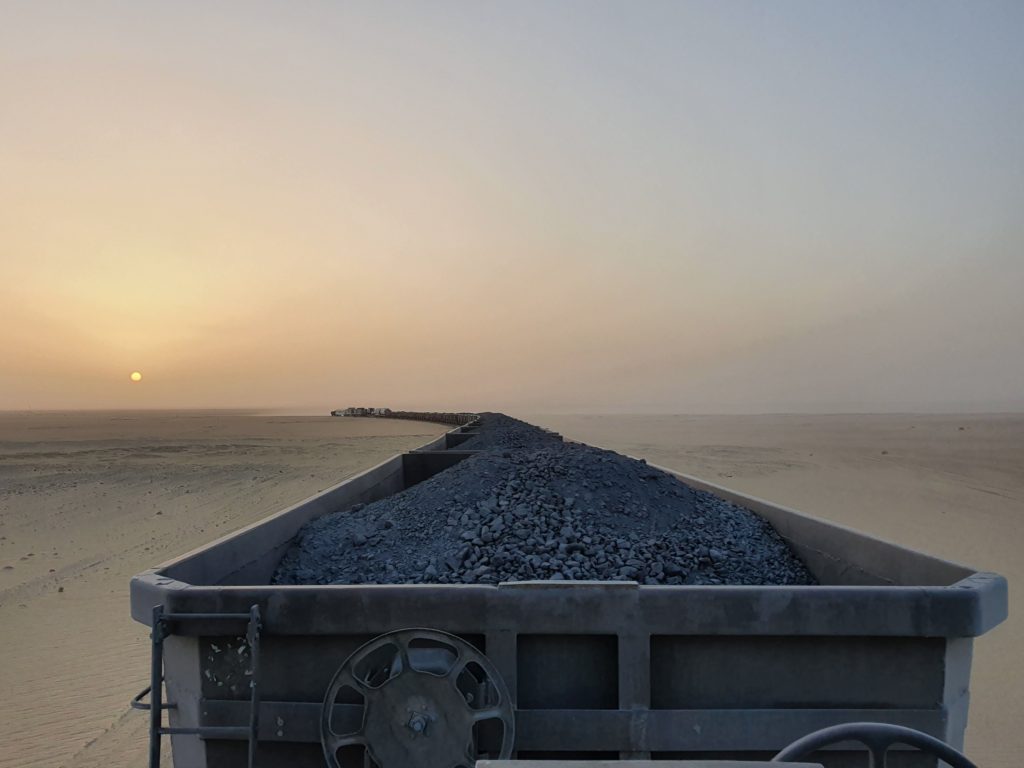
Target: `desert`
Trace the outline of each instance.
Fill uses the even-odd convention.
[[[397,453],[422,444],[443,430],[443,426],[414,422],[223,411],[219,412],[4,414],[0,431],[0,639],[6,652],[0,682],[4,686],[2,766],[61,765],[123,767],[141,764],[146,750],[146,716],[128,709],[127,701],[145,685],[149,649],[145,630],[128,617],[127,580],[135,573],[259,519]],[[1024,575],[1018,555],[1024,545],[1024,477],[1024,417],[1012,415],[559,416],[526,414],[527,420],[561,431],[566,437],[606,447],[756,495],[905,545],[1005,575],[1012,584]],[[1019,648],[1024,630],[1018,617],[1021,606],[1011,593],[1010,619],[976,644],[967,750],[980,764],[1009,767],[1021,746],[1011,723],[1021,704]]]
[[[975,644],[966,750],[979,765],[1012,767],[1024,746],[1024,741],[1013,723],[1024,706],[1022,648],[1024,644],[1024,603],[1017,588],[1024,576],[1024,417],[1020,414],[947,415],[903,414],[788,415],[578,415],[574,416],[522,415],[530,421],[561,431],[568,437],[607,447],[842,524],[892,542],[1006,576],[1010,584],[1009,620]]]
[[[443,430],[439,424],[219,411],[150,413],[132,412],[25,413],[0,415],[0,648],[0,686],[5,692],[0,708],[0,766],[134,766],[146,764],[147,716],[128,709],[128,701],[146,685],[149,651],[148,632],[128,617],[127,580],[139,571],[187,551],[323,489],[402,450],[418,446]]]

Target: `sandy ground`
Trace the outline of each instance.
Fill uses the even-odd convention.
[[[147,630],[129,619],[127,584],[133,574],[282,508],[401,451],[425,443],[444,427],[425,423],[320,417],[262,416],[235,412],[158,414],[148,413],[0,414],[0,692],[0,767],[136,768],[146,764],[146,714],[128,710],[129,699],[147,684],[149,648]]]
[[[74,766],[118,768],[145,765],[146,716],[127,710],[127,701],[145,684],[148,660],[147,632],[128,618],[127,580],[132,574],[259,518],[442,431],[438,426],[401,422],[213,413],[165,414],[0,414],[0,692],[0,766]],[[573,437],[633,454],[936,554],[1004,573],[1015,586],[1024,580],[1024,416],[788,416],[756,417],[539,416],[530,418]],[[1024,751],[1024,731],[1015,726],[1024,706],[1024,601],[1011,589],[1011,620],[977,643],[968,751],[983,766],[1010,768]]]
[[[967,752],[980,765],[996,768],[1018,767],[1024,748],[1024,731],[1018,724],[1024,709],[1024,533],[1024,416],[655,416],[522,416],[570,437],[627,453],[912,547],[1006,576],[1011,584],[1010,620],[976,642]]]

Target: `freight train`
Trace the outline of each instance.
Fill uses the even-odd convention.
[[[864,745],[873,765],[934,768],[940,759],[954,768],[973,768],[961,750],[967,722],[972,643],[1007,616],[1007,583],[1001,576],[932,557],[676,472],[682,482],[751,510],[768,521],[817,578],[814,586],[647,585],[634,582],[543,581],[490,584],[377,584],[279,585],[269,583],[282,557],[307,521],[374,502],[440,474],[476,454],[459,448],[481,430],[475,414],[419,414],[418,418],[459,425],[435,440],[383,463],[261,521],[132,578],[131,616],[152,628],[151,683],[132,703],[150,714],[150,767],[159,767],[162,736],[171,737],[175,765],[184,768],[281,767],[476,768],[691,765],[714,758],[722,766],[814,765],[835,768],[866,764]]]

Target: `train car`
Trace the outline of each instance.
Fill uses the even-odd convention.
[[[959,768],[967,719],[973,642],[1007,616],[1007,583],[1000,575],[948,562],[689,476],[673,473],[685,483],[745,507],[767,520],[820,582],[815,586],[653,586],[629,582],[511,582],[494,585],[442,584],[283,586],[269,583],[282,556],[306,521],[396,494],[465,460],[473,453],[459,448],[479,430],[475,414],[395,413],[395,418],[420,418],[458,425],[415,451],[406,452],[242,530],[137,575],[131,582],[131,616],[152,628],[151,685],[133,704],[150,711],[150,766],[159,766],[161,737],[171,737],[175,765],[190,768],[256,766],[413,768],[698,765],[707,760],[807,762],[832,768],[866,764],[858,742],[867,745],[877,766],[890,751],[900,767],[931,768],[940,759]]]

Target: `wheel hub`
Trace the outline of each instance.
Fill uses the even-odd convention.
[[[372,757],[382,766],[403,766],[420,765],[455,766],[467,761],[472,745],[472,715],[464,699],[448,680],[426,673],[411,670],[382,684],[377,695],[367,697],[364,718],[364,730]]]
[[[501,721],[501,746],[490,755],[501,760],[510,756],[515,735],[511,701],[503,681],[488,659],[461,638],[434,630],[418,629],[393,632],[375,638],[353,653],[337,671],[325,696],[321,719],[321,736],[328,767],[341,768],[338,753],[343,747],[361,746],[379,768],[473,768],[479,754],[475,724],[490,720]],[[361,728],[351,733],[336,733],[331,720],[342,689],[354,690],[363,700]]]

